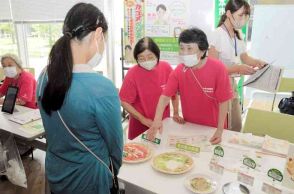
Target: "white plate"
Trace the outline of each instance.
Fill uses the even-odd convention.
[[[140,143],[135,142],[132,142],[125,144],[123,149],[124,149],[126,145],[135,145],[140,146],[146,148],[146,149],[148,153],[146,157],[144,158],[133,160],[125,160],[124,156],[123,158],[123,162],[126,163],[141,163],[146,161],[152,158],[153,152],[153,150],[147,145]]]
[[[176,175],[185,173],[189,171],[193,168],[194,163],[193,158],[192,158],[186,154],[178,152],[166,152],[155,156],[151,164],[154,169],[160,172],[168,174],[172,174]],[[162,157],[166,156],[169,155],[170,155],[170,159],[163,161],[165,167],[166,165],[170,166],[170,169],[169,167],[166,169],[161,168],[157,163],[156,165],[156,161]],[[176,158],[181,157],[182,157],[186,159],[188,163],[188,164],[176,161],[179,160]],[[184,168],[180,171],[175,171],[176,166],[179,166],[180,168]]]
[[[194,174],[189,176],[185,179],[184,184],[186,187],[188,189],[194,193],[199,194],[209,194],[215,192],[217,189],[218,184],[217,181],[210,176],[205,174]],[[203,178],[207,180],[211,185],[211,188],[209,190],[203,191],[199,191],[193,187],[192,188],[191,181],[195,178]]]

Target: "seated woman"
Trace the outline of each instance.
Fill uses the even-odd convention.
[[[130,113],[129,129],[128,138],[132,140],[147,130],[152,125],[152,121],[155,115],[157,103],[162,92],[166,85],[169,76],[172,71],[170,64],[160,60],[160,50],[154,41],[150,37],[146,37],[139,40],[134,49],[134,57],[138,64],[131,68],[128,72],[123,82],[120,92],[121,105]],[[173,98],[174,120],[181,123],[183,120],[178,113],[178,98]],[[168,105],[164,110],[162,117],[163,118],[169,117],[170,113]]]
[[[25,106],[31,108],[37,108],[36,101],[36,81],[34,77],[31,73],[24,71],[21,65],[22,64],[20,59],[16,56],[12,54],[6,54],[1,57],[1,64],[3,68],[5,77],[4,81],[0,88],[0,104],[4,103],[3,102],[3,98],[2,97],[6,95],[9,86],[13,86],[18,87],[18,93],[17,97],[16,104]]]

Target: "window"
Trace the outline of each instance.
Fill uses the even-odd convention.
[[[50,1],[45,0],[31,1],[28,3],[27,1],[11,0],[0,0],[0,56],[7,52],[17,54],[21,58],[24,67],[34,68],[36,79],[42,70],[47,64],[50,51],[55,42],[62,36],[62,31],[63,21],[67,12],[72,6],[80,1],[76,0],[64,1],[58,1],[54,0]],[[107,60],[109,57],[105,49],[104,55],[100,65],[94,69],[100,72],[107,76],[108,71]],[[105,2],[104,0],[87,0],[88,3],[92,3],[103,11]]]
[[[0,56],[6,53],[9,53],[18,54],[17,44],[16,37],[15,33],[14,26],[11,22],[7,22],[5,23],[0,23]]]
[[[36,75],[38,75],[47,64],[50,51],[53,45],[62,35],[62,25],[64,25],[60,22],[56,22],[54,23],[30,23],[24,24],[27,44],[27,50],[28,54],[29,62],[28,66],[31,67],[35,68]]]

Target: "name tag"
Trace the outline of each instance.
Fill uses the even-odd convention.
[[[151,142],[159,145],[161,143],[161,139],[157,138],[156,138],[152,141],[151,141],[147,139],[147,135],[146,134],[142,134],[141,138],[147,141],[150,141]]]
[[[214,162],[210,162],[209,166],[210,170],[218,174],[223,175],[224,171],[224,167],[223,166],[218,164]]]
[[[238,174],[238,179],[237,177],[238,181],[239,181],[248,185],[253,186],[254,182],[254,177],[251,176],[240,172]]]
[[[269,194],[282,194],[282,190],[279,189],[269,184],[265,183],[263,183],[262,187],[262,191]]]
[[[196,154],[200,152],[200,147],[195,146],[181,143],[176,143],[176,148],[177,148],[184,151],[190,152],[194,154]]]

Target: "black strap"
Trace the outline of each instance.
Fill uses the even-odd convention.
[[[110,159],[110,164],[109,168],[112,172],[114,176],[112,180],[114,181],[112,181],[113,183],[112,188],[110,188],[110,193],[113,194],[119,194],[120,192],[118,180],[117,176],[118,172],[117,169],[114,168],[113,163],[111,157]]]

